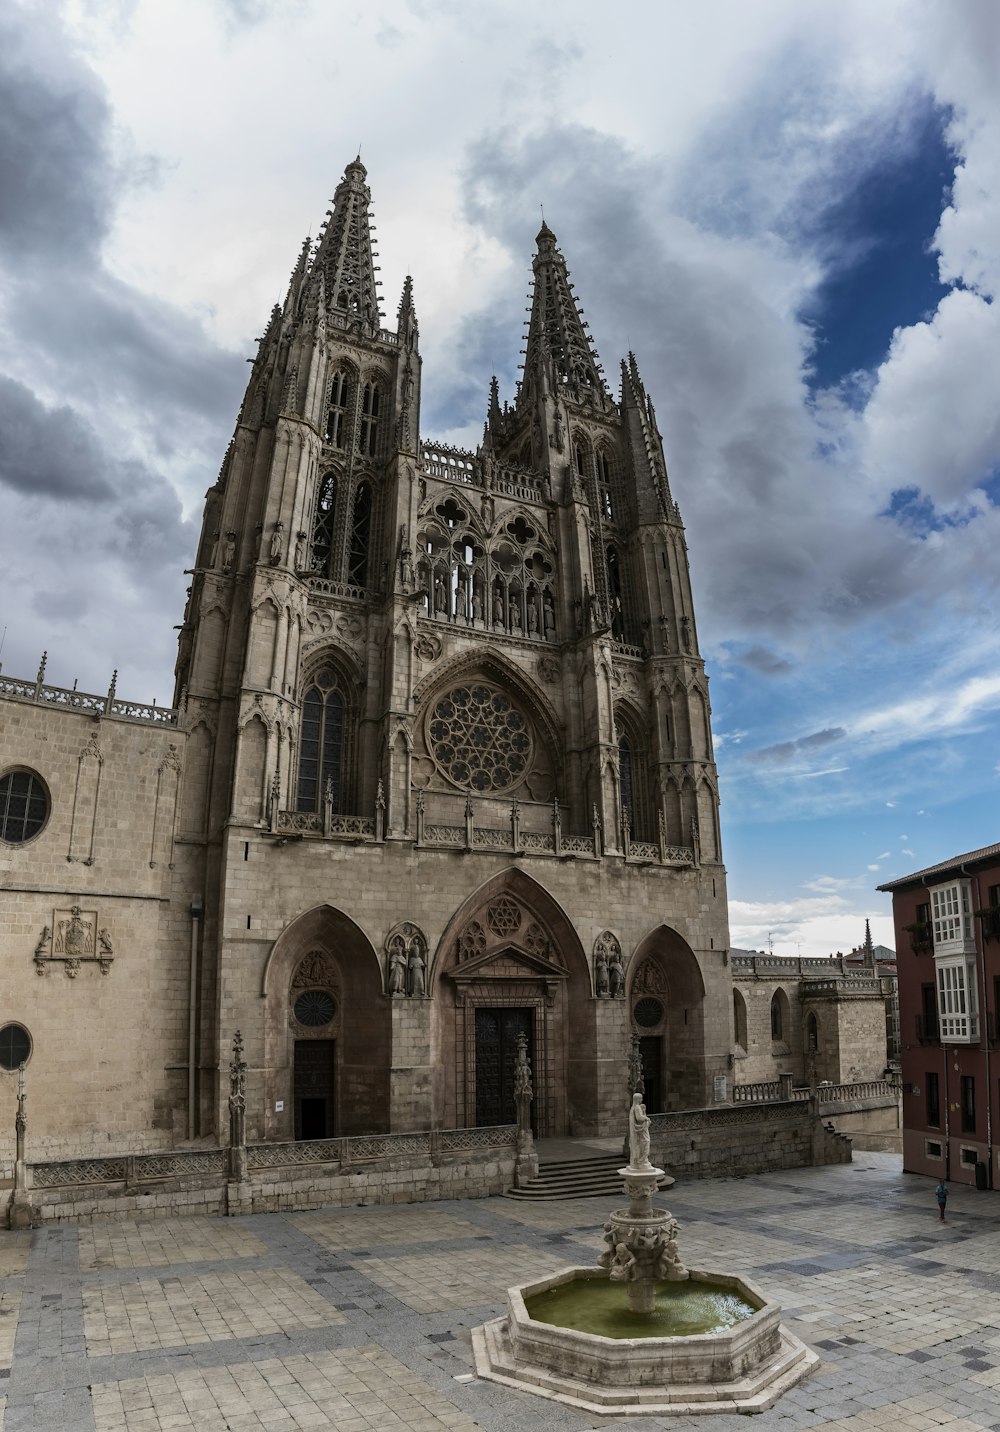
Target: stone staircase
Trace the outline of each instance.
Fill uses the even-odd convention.
[[[621,1197],[623,1193],[623,1179],[618,1171],[627,1161],[619,1150],[615,1153],[598,1154],[561,1161],[540,1163],[538,1177],[528,1181],[520,1187],[506,1190],[504,1196],[525,1200],[561,1200],[600,1196]]]

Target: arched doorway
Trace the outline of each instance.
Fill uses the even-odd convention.
[[[700,1107],[709,1101],[705,1054],[704,981],[694,952],[678,933],[664,924],[645,938],[637,948],[629,969],[628,1003],[633,1031],[639,1035],[648,1111],[652,1113]]]
[[[513,1067],[519,1033],[526,1036],[532,1064],[534,1093],[533,1122],[539,1136],[597,1131],[595,1024],[588,968],[580,940],[564,911],[546,890],[518,869],[497,875],[471,896],[454,916],[439,945],[434,972],[435,1105],[444,1126],[477,1126],[514,1122]]]
[[[265,1138],[304,1139],[387,1131],[389,1126],[389,1096],[391,1017],[377,956],[366,936],[349,916],[327,904],[301,915],[288,926],[273,946],[264,975],[265,1017]]]

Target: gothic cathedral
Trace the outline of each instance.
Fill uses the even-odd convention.
[[[649,1112],[702,1107],[727,1097],[733,1013],[726,898],[706,677],[699,653],[683,523],[670,490],[656,418],[633,355],[622,363],[617,396],[606,383],[554,234],[544,223],[537,237],[524,370],[511,402],[492,383],[481,445],[467,452],[420,436],[421,356],[413,283],[405,279],[394,329],[382,326],[365,170],[359,159],[348,165],[318,242],[302,247],[284,303],[270,314],[219,480],[210,488],[177,658],[174,727],[154,734],[171,753],[148,772],[152,856],[135,875],[159,906],[137,907],[133,961],[151,961],[132,998],[174,1004],[125,1098],[154,1144],[219,1135],[226,1127],[224,1066],[237,1028],[247,1048],[247,1138],[277,1140],[512,1123],[516,1038],[528,1037],[538,1136],[620,1132],[631,1034],[639,1034]],[[113,944],[115,907],[84,896],[90,873],[79,868],[78,899]],[[114,703],[107,705],[100,757],[112,759]],[[25,931],[55,918],[39,904]]]

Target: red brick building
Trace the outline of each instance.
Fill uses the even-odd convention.
[[[904,1169],[987,1188],[1000,1185],[1000,1088],[1000,844],[994,844],[878,886],[892,893],[898,968],[903,1093]]]

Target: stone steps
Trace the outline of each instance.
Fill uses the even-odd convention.
[[[599,1196],[621,1197],[623,1193],[623,1180],[619,1171],[626,1161],[621,1153],[585,1157],[540,1165],[538,1177],[527,1181],[522,1186],[506,1190],[504,1197],[532,1200],[563,1200]]]

